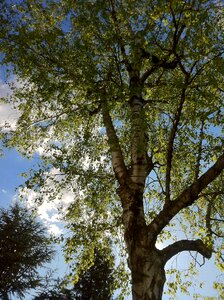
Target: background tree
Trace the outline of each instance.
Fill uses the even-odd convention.
[[[109,261],[95,248],[92,264],[89,268],[81,273],[77,281],[74,285],[72,289],[64,288],[63,286],[63,282],[58,281],[51,289],[46,290],[34,298],[34,300],[52,300],[61,299],[70,300],[74,299],[79,300],[108,300],[112,299],[113,289],[115,279],[113,275],[113,270]]]
[[[113,288],[113,284],[115,280],[113,276],[113,270],[109,261],[104,257],[96,248],[94,252],[93,265],[87,270],[82,272],[79,277],[78,282],[73,286],[74,299],[85,300],[95,300],[100,299],[98,300],[108,299],[108,300],[112,299]]]
[[[15,294],[22,299],[27,291],[27,290],[35,288],[41,285],[42,278],[39,274],[37,269],[45,263],[50,261],[54,253],[48,237],[47,237],[45,228],[31,215],[27,209],[15,203],[8,209],[0,208],[0,290],[0,296],[3,299],[9,299],[9,294]]]
[[[161,0],[129,1],[114,0],[106,1],[50,1],[27,0],[23,1],[3,1],[1,5],[1,49],[4,54],[4,62],[23,87],[15,88],[11,100],[21,113],[15,130],[5,134],[5,143],[9,146],[15,146],[26,155],[31,155],[41,144],[43,164],[38,171],[32,171],[26,186],[46,195],[51,199],[67,190],[74,192],[74,203],[70,206],[66,217],[74,233],[67,241],[66,248],[67,259],[78,259],[76,271],[80,273],[87,265],[94,248],[109,242],[108,235],[117,244],[122,241],[121,234],[123,234],[128,254],[128,264],[131,271],[133,299],[161,299],[165,280],[165,264],[174,256],[183,251],[194,251],[209,259],[215,251],[219,267],[221,259],[219,238],[222,234],[220,224],[223,213],[223,174],[224,162],[222,130],[223,114],[223,55],[224,51],[223,20],[223,5],[221,1],[201,0],[165,1]],[[156,247],[156,242],[166,241],[171,244],[160,250]],[[172,230],[175,225],[185,233],[176,237]],[[177,276],[173,290],[182,285]]]
[[[72,295],[72,291],[70,289],[62,287],[63,283],[59,279],[52,285],[48,283],[40,293],[37,293],[39,294],[32,299],[34,300],[70,300],[74,299]]]

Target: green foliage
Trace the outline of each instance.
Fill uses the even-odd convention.
[[[21,113],[15,130],[5,132],[4,141],[7,146],[14,146],[27,155],[40,151],[43,162],[39,171],[31,171],[26,182],[27,187],[39,192],[39,202],[45,194],[50,200],[63,195],[64,190],[72,191],[74,200],[64,217],[73,234],[67,240],[65,248],[68,260],[79,259],[75,267],[77,275],[92,262],[94,247],[106,248],[112,239],[117,246],[123,242],[122,231],[122,207],[116,192],[118,185],[111,168],[111,153],[114,148],[108,145],[108,138],[102,116],[102,107],[106,102],[128,171],[132,162],[133,136],[136,131],[130,100],[133,95],[140,94],[143,105],[139,132],[144,131],[147,143],[146,151],[153,161],[153,169],[146,179],[144,190],[144,211],[147,224],[151,223],[164,206],[167,196],[174,200],[212,165],[223,152],[223,118],[224,64],[223,5],[221,1],[168,1],[160,0],[132,1],[103,1],[99,0],[87,1],[49,1],[28,0],[24,1],[5,1],[1,2],[0,25],[0,49],[4,54],[4,62],[20,84],[14,87],[14,93],[8,101],[16,106]],[[175,239],[174,225],[182,229],[188,239],[200,237],[215,252],[220,253],[223,210],[223,173],[199,195],[199,199],[179,213],[159,235],[162,242]],[[132,84],[136,78],[142,78],[141,84]],[[146,141],[143,145],[135,145],[141,153]],[[218,264],[221,260],[221,254],[217,254]],[[127,259],[122,247],[121,254]]]
[[[0,267],[0,297],[6,297],[10,294],[15,294],[22,299],[27,291],[27,290],[39,287],[42,283],[42,279],[38,272],[38,267],[45,265],[43,264],[50,261],[54,253],[50,244],[50,240],[46,234],[46,230],[29,212],[26,208],[22,207],[16,203],[8,209],[0,209],[0,258],[1,262]]]

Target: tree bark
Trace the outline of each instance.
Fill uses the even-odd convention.
[[[146,248],[146,249],[140,247],[136,247],[132,254],[130,258],[130,265],[132,277],[132,294],[133,300],[161,300],[162,298],[163,290],[166,279],[165,275],[164,264],[162,257],[157,249],[153,247],[153,249]]]
[[[163,253],[155,247],[155,240],[153,243],[149,236],[148,228],[145,222],[143,207],[143,200],[142,193],[138,191],[133,191],[130,187],[126,186],[119,190],[119,197],[121,198],[123,207],[123,223],[125,230],[125,239],[128,251],[128,264],[131,271],[132,281],[132,292],[133,300],[157,300],[162,299],[163,288],[165,281],[165,272],[164,268],[165,264]]]

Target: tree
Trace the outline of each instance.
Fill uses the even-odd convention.
[[[46,290],[39,295],[34,298],[34,300],[49,300],[62,299],[69,300],[74,299],[79,300],[107,300],[112,299],[113,288],[113,284],[115,280],[113,276],[113,270],[110,265],[110,262],[106,260],[104,256],[96,249],[94,253],[94,258],[92,264],[88,270],[82,272],[79,277],[78,282],[75,283],[72,289],[70,289],[63,287],[63,283],[57,282],[50,291],[46,291]]]
[[[108,299],[108,300],[112,299],[112,285],[114,281],[113,275],[113,271],[111,267],[109,262],[105,258],[96,248],[94,252],[94,257],[93,264],[90,268],[81,274],[80,274],[78,282],[74,285],[73,290],[75,298],[74,299],[86,300],[90,300],[90,299],[94,300],[99,299],[99,300]]]
[[[165,280],[164,266],[175,255],[184,251],[194,251],[209,259],[214,251],[220,264],[221,259],[219,238],[221,234],[220,224],[223,212],[223,178],[224,158],[221,131],[223,116],[223,41],[223,4],[219,1],[204,0],[196,1],[191,0],[171,1],[156,0],[128,1],[113,0],[107,1],[50,1],[25,0],[8,7],[9,1],[3,2],[1,12],[1,49],[4,54],[4,62],[20,82],[20,88],[15,87],[11,100],[21,112],[15,131],[5,133],[4,141],[9,146],[15,146],[29,156],[42,145],[43,166],[27,180],[27,187],[43,193],[44,189],[51,200],[66,189],[74,192],[74,201],[68,211],[69,226],[74,229],[74,236],[67,239],[67,257],[79,259],[78,272],[84,267],[93,248],[98,246],[103,239],[105,245],[109,234],[117,243],[122,229],[128,255],[128,263],[131,273],[133,299],[161,299]],[[183,230],[186,237],[175,237],[171,230],[174,225]],[[157,249],[156,242],[167,240],[170,244],[161,250]]]
[[[27,209],[15,203],[8,209],[0,208],[0,262],[1,260],[0,269],[0,296],[3,299],[9,299],[9,294],[15,294],[22,299],[27,291],[27,290],[41,286],[41,277],[38,273],[37,268],[42,266],[52,258],[53,251],[48,238],[44,227],[29,213]]]
[[[58,279],[54,285],[50,287],[49,286],[49,285],[46,286],[44,291],[43,291],[33,298],[33,300],[71,300],[73,299],[71,290],[66,288],[62,287],[63,281],[61,284],[60,279]]]

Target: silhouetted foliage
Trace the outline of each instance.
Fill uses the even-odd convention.
[[[113,271],[109,261],[97,250],[95,250],[94,257],[94,264],[89,269],[84,272],[80,274],[79,280],[72,289],[64,288],[62,283],[57,280],[55,284],[52,289],[46,290],[37,295],[33,300],[83,300],[108,300],[112,299],[113,287],[114,280]]]
[[[46,230],[26,208],[22,207],[16,203],[8,209],[0,208],[0,287],[0,296],[3,299],[8,299],[9,294],[16,294],[19,298],[23,298],[27,290],[30,289],[35,288],[41,285],[41,277],[38,273],[37,268],[43,266],[43,264],[50,261],[54,252],[46,234]]]
[[[94,256],[94,265],[80,275],[79,280],[74,286],[73,290],[75,298],[73,299],[82,300],[101,300],[112,299],[112,285],[114,281],[113,271],[110,265],[109,261],[105,260],[105,258],[96,248]]]

